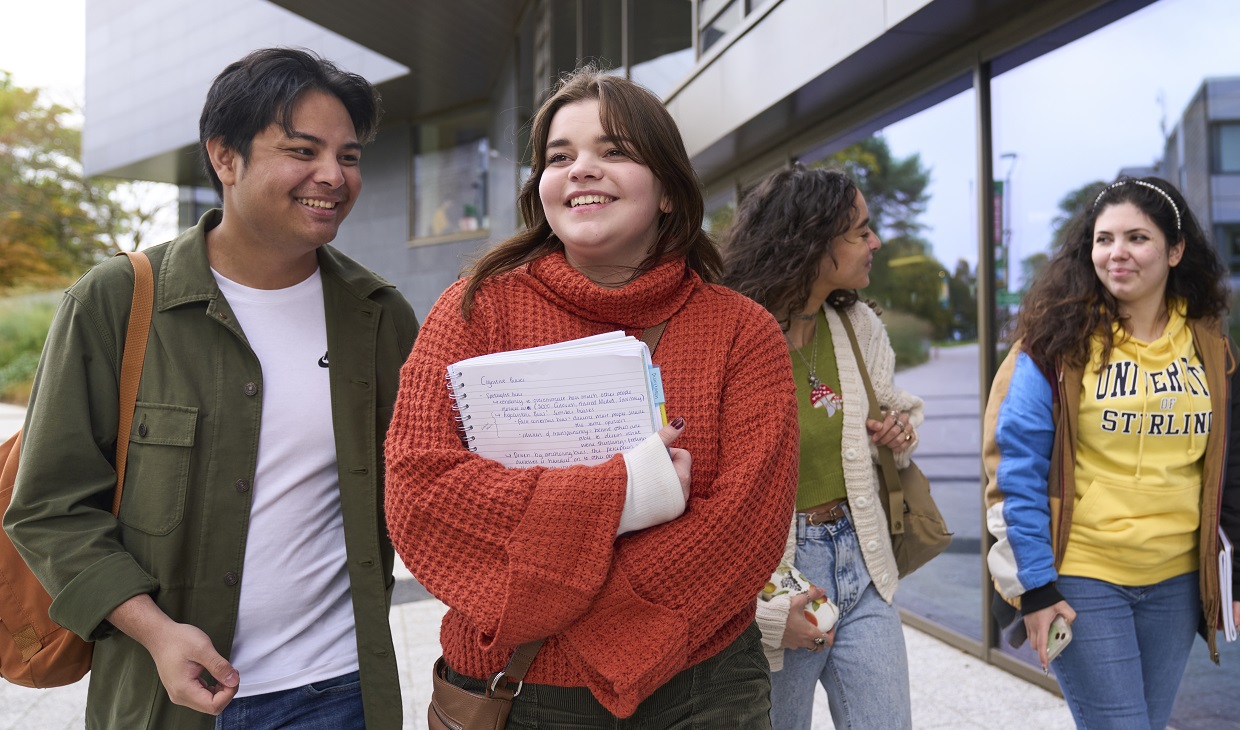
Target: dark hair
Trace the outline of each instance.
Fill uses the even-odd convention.
[[[518,206],[527,227],[477,259],[469,270],[470,279],[462,302],[463,315],[468,318],[476,292],[488,278],[505,273],[550,253],[564,250],[550,227],[539,196],[539,181],[547,166],[546,153],[550,125],[556,113],[565,106],[584,101],[598,100],[601,126],[627,156],[649,168],[662,187],[672,211],[660,215],[655,246],[635,270],[629,282],[664,261],[682,256],[705,282],[717,281],[722,263],[712,240],[701,228],[705,208],[700,187],[676,124],[657,96],[640,85],[620,77],[606,74],[591,66],[584,66],[561,78],[557,91],[541,106],[532,123],[529,145],[531,171],[519,193]]]
[[[810,169],[796,164],[767,176],[741,201],[738,211],[722,240],[724,271],[723,284],[756,301],[774,315],[784,330],[788,330],[791,315],[800,312],[807,302],[825,255],[835,261],[832,244],[854,226],[858,188],[843,172],[818,168]],[[856,290],[835,290],[826,300],[837,309],[846,309],[858,301]]]
[[[1089,361],[1090,339],[1095,332],[1108,332],[1124,319],[1117,301],[1098,278],[1092,259],[1094,228],[1099,214],[1110,206],[1131,202],[1163,232],[1168,248],[1183,240],[1184,248],[1180,262],[1170,270],[1166,288],[1166,300],[1184,299],[1189,319],[1221,318],[1227,310],[1226,274],[1219,255],[1178,190],[1169,182],[1157,177],[1133,178],[1123,177],[1103,190],[1092,206],[1081,213],[1070,225],[1063,245],[1057,250],[1024,299],[1014,335],[1022,340],[1022,347],[1042,368],[1052,367],[1058,360],[1079,367]],[[1112,338],[1103,337],[1102,363],[1107,363],[1112,347]]]
[[[208,92],[200,118],[200,158],[217,194],[222,195],[222,185],[208,157],[205,143],[217,137],[244,161],[248,160],[253,139],[274,122],[280,125],[291,135],[292,108],[306,91],[318,90],[340,99],[352,121],[360,143],[365,144],[373,139],[382,113],[379,93],[365,78],[342,70],[332,63],[307,50],[286,48],[269,48],[254,51],[226,67],[214,80]]]

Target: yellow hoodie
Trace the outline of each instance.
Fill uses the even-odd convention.
[[[1207,383],[1180,305],[1172,308],[1163,336],[1148,344],[1130,337],[1121,343],[1118,326],[1108,365],[1101,369],[1101,340],[1095,336],[1082,386],[1077,438],[1075,512],[1060,573],[1097,579],[1121,585],[1148,585],[1197,570],[1203,457],[1212,421]]]

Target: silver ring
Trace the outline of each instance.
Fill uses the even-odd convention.
[[[825,638],[820,636],[814,640],[815,645],[821,647],[825,645]]]
[[[895,426],[899,427],[901,431],[904,431],[906,427],[904,423],[897,417],[895,421]]]

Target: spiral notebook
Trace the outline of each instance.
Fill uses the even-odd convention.
[[[447,380],[462,437],[468,449],[510,467],[557,466],[599,463],[638,444],[665,423],[661,377],[644,342],[618,331],[544,346],[490,354],[460,361],[447,367]]]

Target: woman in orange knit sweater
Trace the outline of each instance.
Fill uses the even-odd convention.
[[[531,129],[531,171],[518,200],[527,229],[481,257],[467,278],[451,286],[430,311],[406,366],[386,447],[388,525],[395,547],[419,582],[450,607],[440,630],[448,681],[474,691],[503,668],[517,645],[546,637],[513,707],[508,728],[561,726],[571,720],[574,727],[695,726],[769,728],[769,676],[754,618],[754,597],[781,557],[796,484],[797,431],[793,381],[782,334],[773,317],[758,305],[716,284],[720,256],[701,227],[704,203],[677,128],[657,97],[634,83],[587,68],[567,78],[540,110]],[[458,437],[444,375],[449,364],[473,356],[557,342],[620,329],[634,335],[663,323],[667,326],[653,357],[662,372],[670,425],[635,448],[592,466],[508,468],[469,452]]]

